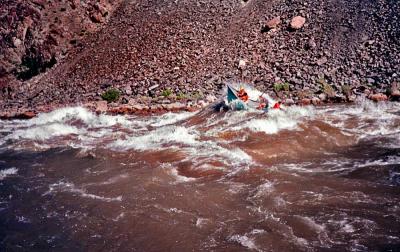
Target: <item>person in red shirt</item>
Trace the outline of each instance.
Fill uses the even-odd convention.
[[[275,109],[280,109],[281,107],[280,106],[280,102],[279,101],[275,103],[273,107]]]

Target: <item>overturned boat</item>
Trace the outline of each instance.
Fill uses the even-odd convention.
[[[276,104],[267,94],[263,93],[252,87],[248,85],[242,85],[238,86],[238,85],[227,84],[226,87],[227,88],[226,93],[226,99],[225,103],[230,109],[235,110],[260,110],[266,112],[269,110],[271,104]],[[245,90],[246,95],[246,99],[240,98],[240,89]]]

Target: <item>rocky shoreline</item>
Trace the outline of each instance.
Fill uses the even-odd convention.
[[[204,98],[178,100],[177,97],[159,97],[157,100],[150,97],[142,97],[139,99],[132,98],[121,104],[121,98],[118,102],[96,101],[74,104],[51,104],[34,108],[13,108],[0,111],[0,119],[4,120],[19,119],[29,119],[35,117],[41,113],[50,112],[56,109],[71,106],[81,106],[89,110],[98,114],[123,115],[128,115],[133,114],[145,116],[170,112],[180,112],[185,111],[192,112],[200,110],[209,106],[214,106],[224,99],[212,95],[208,95]],[[357,93],[357,89],[353,89],[348,96],[341,94],[333,94],[321,93],[320,95],[309,98],[294,97],[288,92],[284,93],[280,92],[271,93],[272,97],[286,106],[294,106],[292,105],[305,106],[312,105],[317,106],[336,103],[350,103],[354,102],[358,99],[368,99],[375,102],[400,102],[400,90],[398,84],[393,84],[387,94],[378,93],[368,89],[364,89],[362,93]]]

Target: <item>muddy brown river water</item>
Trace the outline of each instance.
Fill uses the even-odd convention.
[[[214,112],[211,108],[195,113],[179,113],[148,117],[95,115],[81,107],[65,108],[25,121],[0,121],[0,251],[400,251],[400,103],[375,103],[360,101],[355,104],[320,107],[291,107],[284,111],[272,111],[267,115],[256,112]]]

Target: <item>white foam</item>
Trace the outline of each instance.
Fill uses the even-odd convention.
[[[22,216],[16,216],[17,221],[21,223],[31,223],[31,220],[29,218]]]
[[[44,196],[50,194],[54,192],[68,192],[79,195],[81,197],[99,200],[103,201],[108,202],[122,201],[122,196],[114,197],[106,197],[100,196],[93,194],[88,193],[83,189],[77,188],[73,183],[63,182],[60,182],[49,185],[49,191],[48,191],[42,195]]]
[[[272,110],[263,118],[252,119],[248,120],[243,124],[233,127],[233,130],[238,131],[245,129],[249,129],[254,132],[263,132],[267,134],[275,134],[282,130],[292,130],[297,129],[298,123],[303,120],[308,116],[312,115],[313,109],[309,107],[303,108],[294,106],[289,108],[285,111],[279,110]]]
[[[324,225],[317,224],[312,218],[304,216],[300,216],[296,215],[296,217],[303,221],[306,224],[317,232],[319,233],[324,232],[326,232],[326,229]]]
[[[261,251],[256,245],[254,241],[254,239],[250,238],[246,235],[234,235],[228,238],[230,239],[228,240],[236,242],[245,247],[249,249],[258,250],[256,251]]]
[[[389,156],[384,159],[372,160],[374,161],[368,160],[364,162],[356,162],[354,165],[359,168],[366,167],[374,166],[378,166],[395,165],[400,164],[400,156]]]
[[[78,120],[82,121],[87,125],[91,127],[107,127],[119,124],[128,126],[132,123],[128,121],[126,117],[121,116],[97,115],[82,107],[68,107],[59,109],[58,109],[48,113],[44,113],[40,114],[36,117],[27,121],[27,125],[41,125],[55,123],[67,123],[71,121]]]
[[[3,180],[9,176],[14,175],[16,175],[18,171],[18,169],[14,167],[10,168],[4,170],[0,170],[0,181]]]
[[[254,234],[262,234],[266,232],[265,230],[261,229],[254,229],[249,233]]]
[[[63,136],[74,134],[79,134],[80,130],[76,127],[62,124],[58,123],[54,123],[49,125],[42,125],[20,130],[17,130],[10,135],[5,138],[17,140],[19,139],[40,140],[46,140],[50,139],[54,137]]]
[[[356,136],[359,140],[365,138],[369,138],[377,136],[384,136],[397,138],[400,134],[398,125],[400,124],[400,117],[397,113],[399,112],[399,107],[394,103],[377,103],[367,100],[360,100],[356,105],[348,106],[338,106],[326,109],[322,109],[318,111],[320,118],[334,127],[340,128],[344,133]],[[400,146],[398,145],[394,147]]]
[[[197,218],[195,226],[200,228],[207,224],[209,221],[209,219],[205,218],[199,218],[201,217]]]
[[[256,190],[256,195],[255,193],[254,197],[262,197],[266,196],[270,194],[274,191],[275,191],[274,183],[269,181],[266,182],[258,186]]]
[[[147,150],[162,149],[163,145],[170,144],[175,144],[179,143],[189,145],[196,145],[199,135],[197,131],[188,129],[180,126],[165,126],[165,127],[154,129],[156,130],[151,131],[144,135],[130,137],[125,140],[118,140],[108,146],[113,149],[118,150],[127,150],[131,149],[142,150]]]
[[[171,164],[162,164],[162,169],[165,169],[169,175],[173,177],[175,179],[175,183],[180,183],[191,182],[197,180],[194,178],[192,178],[180,175],[178,172],[177,168],[172,166]]]
[[[114,220],[116,222],[125,217],[125,213],[123,212],[121,213],[117,216],[118,217],[113,218],[113,222]]]
[[[149,125],[153,126],[154,127],[159,127],[167,125],[174,124],[178,122],[189,118],[193,116],[199,112],[189,112],[173,113],[169,112],[160,116],[154,117],[150,120]]]

